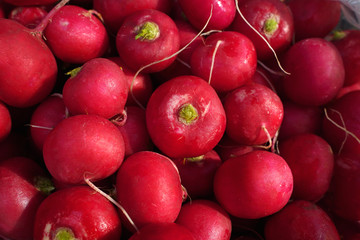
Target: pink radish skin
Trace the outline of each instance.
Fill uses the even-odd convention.
[[[242,145],[249,145],[247,146],[263,144],[270,141],[269,137],[273,138],[279,129],[282,122],[284,113],[283,110],[283,105],[279,97],[271,89],[259,84],[254,83],[252,84],[247,84],[232,91],[227,95],[223,101],[227,119],[226,132],[229,138]],[[269,135],[267,137],[266,130]]]
[[[147,128],[154,144],[166,155],[172,158],[197,157],[206,153],[213,149],[220,140],[225,131],[226,123],[226,118],[224,109],[222,104],[214,89],[206,82],[202,78],[187,75],[174,78],[160,85],[153,93],[147,105],[146,114]]]
[[[53,188],[49,177],[46,173],[36,162],[29,158],[21,157],[13,157],[0,162],[0,192],[2,199],[0,202],[0,214],[4,220],[0,222],[0,236],[4,236],[6,239],[27,240],[33,240],[33,229],[35,225],[34,221],[36,212],[40,204],[47,196]]]
[[[340,240],[340,237],[333,222],[323,209],[315,204],[304,200],[298,200],[290,203],[279,212],[269,218],[265,225],[265,238],[268,240],[296,240],[300,239],[315,240]]]
[[[33,113],[31,117],[30,126],[30,131],[32,140],[37,148],[42,152],[43,145],[45,140],[47,136],[54,127],[60,122],[64,119],[68,117],[67,110],[61,95],[52,95],[47,98],[40,103],[36,108]]]
[[[127,158],[121,166],[117,173],[116,180],[116,194],[118,202],[126,211],[139,230],[146,225],[153,223],[171,223],[175,221],[180,211],[183,199],[183,192],[178,171],[170,159],[165,156],[155,152],[147,151],[144,151],[135,153]],[[126,222],[124,222],[125,226],[131,231],[135,230]]]
[[[258,59],[263,60],[267,60],[273,57],[273,53],[266,43],[258,34],[259,32],[268,42],[275,51],[278,54],[285,51],[291,45],[294,34],[294,25],[292,13],[289,7],[284,2],[276,0],[248,0],[240,2],[239,7],[246,20],[257,30],[257,33],[245,22],[239,14],[237,14],[232,24],[230,29],[241,33],[247,36],[253,43],[255,47]]]
[[[7,104],[16,107],[27,107],[37,104],[48,96],[54,87],[57,75],[57,64],[54,56],[42,39],[33,34],[32,30],[27,28],[13,20],[5,19],[0,19],[0,24],[2,27],[0,31],[0,49],[2,49],[0,56],[0,99]]]
[[[344,84],[345,72],[343,62],[340,54],[333,44],[323,39],[317,38],[309,38],[298,42],[291,47],[285,54],[282,62],[285,69],[292,75],[286,75],[283,81],[283,86],[285,94],[288,98],[294,102],[302,105],[317,106],[325,105],[335,98],[337,94]]]
[[[328,190],[333,173],[334,163],[334,156],[330,145],[322,138],[317,135],[310,133],[306,133],[300,134],[288,138],[285,140],[279,142],[279,149],[280,155],[286,160],[292,172],[294,181],[294,187],[292,197],[293,199],[304,200],[315,202],[321,199]]]
[[[109,45],[109,39],[104,25],[98,18],[89,11],[81,7],[73,5],[66,5],[57,12],[44,30],[44,34],[46,42],[56,57],[65,62],[72,63],[82,64],[94,58],[101,57],[103,56]]]
[[[132,240],[166,240],[170,239],[175,240],[194,240],[196,239],[190,231],[186,228],[178,224],[174,223],[154,223],[152,224],[148,224],[142,228],[139,232],[133,234],[129,239]]]
[[[179,33],[176,25],[170,17],[164,13],[160,11],[152,9],[145,9],[133,13],[125,18],[116,36],[116,48],[121,58],[128,67],[134,71],[138,71],[142,67],[170,56],[178,51],[180,47],[180,42]],[[170,65],[175,60],[175,56],[171,58],[155,64],[143,70],[146,73],[157,72],[163,70]]]
[[[34,233],[34,240],[49,239],[76,239],[91,240],[95,239],[104,240],[120,239],[121,233],[121,222],[117,210],[109,201],[89,187],[85,186],[76,186],[70,188],[59,190],[47,197],[40,205],[36,214]]]
[[[198,76],[204,79],[210,81],[210,85],[213,86],[216,91],[220,93],[228,92],[243,85],[252,78],[255,72],[257,64],[257,58],[254,46],[250,39],[241,33],[230,31],[224,31],[219,33],[215,33],[206,38],[205,42],[197,47],[192,54],[190,63],[193,74]],[[217,49],[215,51],[217,44],[220,44]],[[209,79],[211,73],[211,79]]]
[[[17,7],[12,10],[9,14],[8,18],[16,21],[20,23],[26,27],[31,29],[35,28],[48,13],[45,9],[44,7],[36,6],[31,6],[27,7]]]
[[[123,72],[117,64],[105,58],[94,58],[82,65],[78,72],[66,81],[63,88],[63,97],[65,105],[72,115],[83,114],[95,114],[106,118],[110,118],[123,112],[128,96],[128,85],[127,80]]]
[[[290,168],[284,159],[277,154],[262,150],[257,150],[240,156],[229,159],[222,164],[215,174],[214,183],[214,193],[217,200],[224,209],[230,214],[240,218],[255,219],[265,217],[273,214],[277,212],[285,206],[289,200],[293,190],[293,177]]]
[[[4,103],[0,102],[0,142],[4,141],[10,134],[10,133],[12,129],[12,118],[11,116],[8,108]]]
[[[213,196],[213,181],[215,173],[222,163],[219,155],[213,150],[201,156],[192,158],[182,158],[172,159],[172,160],[178,168],[181,179],[182,184],[185,188],[188,194],[191,199],[203,198],[207,198]]]
[[[194,201],[187,203],[183,205],[176,221],[176,223],[181,225],[185,227],[191,231],[197,240],[229,240],[231,235],[232,227],[231,221],[229,216],[227,212],[219,205],[215,202],[208,200],[194,200]]]
[[[56,125],[54,129],[50,132],[45,141],[43,147],[43,157],[47,168],[53,177],[59,181],[70,184],[83,184],[85,178],[91,181],[95,181],[106,178],[114,173],[120,166],[123,160],[125,150],[123,138],[117,127],[108,120],[102,117],[95,115],[77,115],[65,119]]]
[[[201,0],[178,0],[180,6],[189,22],[198,30],[202,29],[205,25],[210,16],[211,10],[212,8],[212,15],[208,25],[207,24],[206,30],[223,30],[230,26],[235,17],[236,11],[235,2],[232,0],[213,0],[205,2]]]

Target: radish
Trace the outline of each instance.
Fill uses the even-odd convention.
[[[79,68],[72,71],[72,75],[65,83],[63,89],[63,96],[64,102],[71,115],[84,114],[95,114],[106,118],[110,118],[123,112],[128,96],[128,84],[124,74],[117,64],[110,60],[105,58],[95,58],[88,61]]]
[[[317,38],[309,38],[298,42],[291,47],[285,54],[283,61],[284,66],[292,75],[286,75],[283,80],[283,86],[285,94],[288,98],[294,102],[302,105],[317,106],[325,105],[335,98],[335,97],[343,85],[345,74],[343,62],[340,54],[333,44],[323,39]]]
[[[256,70],[257,62],[257,58],[254,46],[250,39],[241,33],[230,31],[222,31],[224,32],[215,33],[206,38],[205,43],[198,46],[192,54],[190,63],[193,74],[209,81],[210,85],[219,93],[225,93],[243,85],[252,78]]]
[[[194,236],[187,228],[175,223],[151,223],[153,224],[148,224],[142,228],[139,232],[133,234],[129,239],[132,240],[166,240],[170,239],[175,240],[195,240]]]
[[[225,210],[219,205],[216,202],[208,200],[202,200],[198,199],[190,202],[183,205],[176,221],[176,223],[181,225],[185,227],[191,231],[197,240],[229,240],[231,235],[232,229],[231,221],[229,216]]]
[[[329,144],[324,139],[317,135],[310,133],[305,133],[301,134],[295,135],[279,142],[279,147],[280,155],[286,160],[292,172],[294,181],[294,187],[292,197],[294,199],[305,200],[315,202],[321,199],[328,190],[333,173],[334,163],[334,158],[332,150]]]
[[[4,141],[9,135],[11,131],[12,127],[12,118],[11,116],[8,108],[4,103],[0,102],[0,142]]]
[[[304,200],[298,200],[290,203],[279,212],[268,219],[265,226],[265,236],[266,240],[293,240],[297,239],[318,240],[340,240],[340,237],[333,222],[324,210],[315,204]]]
[[[153,223],[173,223],[176,219],[180,211],[183,199],[183,192],[178,171],[176,167],[169,158],[156,152],[146,151],[142,151],[133,154],[126,159],[119,169],[116,176],[116,194],[118,202],[126,211],[135,225],[139,229],[134,229],[134,226],[130,226],[128,222],[124,222],[125,226],[132,231],[140,229],[146,225]]]
[[[224,209],[230,214],[236,217],[242,218],[253,219],[262,218],[273,214],[277,212],[285,206],[289,200],[293,190],[293,177],[290,168],[284,159],[277,154],[262,150],[256,150],[240,156],[228,159],[220,166],[215,175],[214,182],[214,193],[217,200]]]
[[[294,23],[292,13],[289,7],[284,2],[276,0],[244,0],[238,5],[245,19],[252,27],[256,29],[257,33],[251,28],[249,26],[240,15],[236,15],[230,29],[241,33],[247,36],[253,43],[255,47],[258,59],[263,60],[267,60],[271,57],[273,57],[273,53],[263,39],[257,34],[259,33],[264,37],[278,54],[285,51],[291,45],[294,34]]]
[[[59,181],[70,184],[83,184],[86,180],[95,181],[106,178],[116,172],[123,161],[125,148],[124,147],[124,141],[121,134],[115,125],[105,118],[95,115],[77,115],[65,119],[56,125],[54,129],[50,132],[45,140],[43,147],[43,157],[47,168],[53,177]]]
[[[61,240],[67,239],[72,240],[78,239],[89,240],[97,239],[105,240],[120,239],[121,233],[121,222],[116,208],[102,196],[87,186],[77,186],[60,190],[53,193],[42,202],[37,211],[34,224],[34,240],[52,239]]]
[[[17,6],[23,6],[40,5],[46,5],[53,4],[57,2],[57,0],[24,0],[3,0],[3,2],[11,4]]]
[[[225,112],[222,104],[218,96],[213,88],[209,84],[199,77],[189,75],[187,76],[182,76],[169,80],[158,87],[153,93],[149,100],[146,110],[146,116],[147,128],[151,138],[156,147],[163,153],[172,158],[197,157],[206,153],[213,149],[218,143],[225,132],[226,122]]]
[[[94,58],[101,57],[103,56],[109,45],[109,39],[104,25],[91,11],[75,5],[68,5],[63,7],[57,12],[44,30],[44,35],[47,44],[57,58],[65,62],[82,64]]]
[[[45,17],[48,13],[45,8],[46,7],[36,6],[30,6],[26,7],[16,7],[10,11],[8,18],[16,21],[28,28],[35,28]]]
[[[226,133],[229,137],[229,138],[242,145],[260,145],[268,142],[272,145],[271,143],[282,122],[284,113],[283,110],[283,105],[279,97],[271,89],[259,84],[253,83],[251,84],[247,84],[232,91],[224,98],[223,102],[227,120]]]
[[[179,33],[176,25],[172,19],[167,15],[160,11],[152,9],[143,9],[135,12],[125,18],[116,36],[116,48],[121,58],[128,67],[134,71],[138,71],[141,68],[170,56],[174,54],[179,50],[180,44]],[[156,72],[163,70],[171,64],[175,60],[175,56],[164,61],[152,65],[142,70],[147,73]]]
[[[0,222],[0,236],[3,236],[8,239],[21,240],[33,240],[33,234],[35,215],[38,208],[41,203],[54,188],[47,173],[34,161],[32,159],[24,157],[13,157],[0,162],[0,193],[2,197],[0,204],[0,215],[2,220]]]

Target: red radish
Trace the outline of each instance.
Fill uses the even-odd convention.
[[[93,3],[94,9],[99,12],[102,16],[104,20],[105,24],[109,29],[112,34],[116,34],[118,30],[122,24],[124,19],[129,15],[139,10],[148,9],[154,9],[158,10],[167,14],[170,12],[172,1],[168,0],[157,0],[137,1],[135,2],[131,0],[120,0],[122,1],[114,0],[94,0]]]
[[[263,144],[271,140],[279,129],[283,119],[283,106],[279,97],[271,89],[259,84],[254,83],[252,84],[247,84],[232,91],[227,95],[223,101],[227,119],[226,132],[229,137],[230,138],[239,144],[246,145],[258,145]]]
[[[187,20],[196,28],[200,30],[204,27],[211,13],[211,18],[206,28],[208,30],[223,30],[229,27],[235,17],[236,12],[235,3],[233,0],[213,0],[209,1],[195,0],[178,0],[179,4],[185,15]]]
[[[184,226],[191,231],[197,240],[229,240],[231,235],[232,229],[232,224],[229,216],[225,210],[219,205],[215,202],[208,200],[195,200],[190,202],[183,205],[176,221],[177,224]]]
[[[25,6],[42,5],[48,5],[53,4],[57,2],[57,0],[24,0],[3,0],[3,2],[11,4],[17,6]]]
[[[323,113],[321,108],[317,106],[306,106],[298,104],[288,100],[283,101],[284,113],[284,117],[280,129],[279,136],[279,140],[285,139],[292,136],[299,134],[306,133],[312,133],[319,134],[321,130],[322,119],[323,117]]]
[[[255,47],[258,59],[263,60],[273,57],[273,53],[266,43],[258,34],[260,33],[269,43],[275,52],[280,53],[286,50],[291,45],[294,33],[294,25],[292,13],[289,7],[284,2],[276,0],[244,0],[238,5],[241,11],[246,20],[257,32],[254,31],[245,21],[240,15],[236,15],[230,29],[234,31],[237,31],[247,36],[253,43]]]
[[[32,114],[30,124],[30,131],[32,140],[37,148],[42,151],[43,145],[45,140],[47,136],[54,127],[60,122],[64,119],[68,117],[68,113],[61,95],[59,94],[53,94],[41,102],[37,107]]]
[[[144,9],[136,12],[126,17],[116,36],[116,48],[121,58],[128,67],[137,72],[141,68],[175,54],[180,49],[180,44],[179,33],[176,25],[170,17],[164,13],[153,9]],[[163,70],[171,64],[175,60],[175,56],[164,61],[155,64],[144,69],[143,72],[157,72]]]
[[[56,57],[65,62],[82,64],[94,58],[103,56],[109,45],[109,39],[104,25],[91,11],[75,5],[68,5],[63,7],[57,12],[44,30],[44,34],[46,42]]]
[[[359,78],[360,73],[359,68],[360,70],[360,30],[356,29],[351,30],[338,31],[333,34],[331,38],[331,41],[339,51],[342,57],[344,63],[345,71],[345,79],[344,86],[348,86],[352,85],[356,83],[360,83],[360,76]]]
[[[176,60],[169,66],[165,69],[159,72],[153,73],[151,75],[155,87],[173,78],[186,75],[193,75],[193,74],[189,65],[181,60],[180,58],[176,58]]]
[[[333,222],[323,209],[315,204],[304,200],[298,200],[288,204],[279,212],[268,219],[265,226],[265,238],[268,240],[296,240],[300,239],[315,240],[340,240],[340,237]]]
[[[252,78],[256,70],[257,62],[257,58],[254,46],[250,39],[241,33],[230,31],[222,31],[224,32],[215,33],[206,38],[205,43],[198,46],[194,51],[191,57],[191,69],[193,74],[209,81],[210,85],[214,87],[217,92],[222,93],[230,91],[243,85]]]
[[[29,158],[21,157],[14,157],[0,162],[0,193],[2,197],[0,204],[0,214],[2,221],[0,221],[0,235],[5,237],[6,239],[23,240],[33,240],[33,230],[35,225],[34,221],[36,212],[40,204],[53,189],[50,179],[47,174],[36,162]]]
[[[130,238],[130,240],[166,240],[170,239],[175,240],[195,240],[195,238],[191,232],[186,228],[178,224],[174,223],[155,223],[151,224],[148,224],[142,228],[139,232],[133,234]]]
[[[38,153],[35,153],[33,147],[29,141],[29,136],[25,133],[27,132],[20,132],[15,130],[10,132],[10,133],[4,140],[0,142],[0,162],[9,158],[16,157],[26,157],[34,159],[36,158],[34,157],[38,157]]]
[[[345,74],[343,62],[340,54],[333,44],[321,38],[309,38],[298,42],[289,49],[285,54],[283,61],[284,67],[292,75],[286,75],[283,80],[283,84],[285,95],[291,100],[299,104],[305,105],[318,106],[326,104],[335,98],[335,97],[343,85]]]
[[[51,239],[73,239],[94,240],[92,239],[107,240],[120,239],[121,233],[121,222],[117,210],[109,201],[89,187],[85,186],[77,186],[60,190],[53,193],[44,200],[39,207],[35,217],[34,240]]]
[[[95,115],[77,115],[65,119],[56,125],[54,129],[50,132],[45,140],[43,147],[43,157],[47,168],[53,177],[59,181],[71,184],[83,184],[85,179],[92,181],[103,179],[115,173],[122,163],[124,156],[124,141],[121,134],[115,125],[105,118]]]
[[[293,177],[290,168],[284,159],[277,154],[262,150],[256,150],[237,157],[231,158],[224,162],[216,172],[214,180],[214,191],[216,199],[227,212],[235,217],[251,219],[255,219],[265,217],[273,214],[277,212],[285,206],[289,200],[293,189]]]
[[[172,158],[197,157],[206,153],[213,149],[218,143],[225,132],[226,122],[225,112],[222,104],[214,89],[206,82],[202,79],[198,77],[187,75],[189,76],[182,76],[169,80],[158,87],[153,93],[147,105],[146,114],[147,127],[151,138],[154,144],[166,155]]]
[[[175,221],[181,209],[183,193],[179,174],[175,166],[170,159],[165,156],[155,152],[147,151],[141,151],[133,154],[127,158],[121,166],[117,173],[116,180],[116,194],[119,204],[125,209],[137,228],[141,229],[145,225],[153,223],[171,223]],[[132,232],[133,229],[124,222],[124,223]]]
[[[140,107],[132,106],[128,106],[126,109],[126,119],[124,125],[118,127],[121,133],[124,140],[125,146],[125,158],[137,152],[142,151],[148,150],[149,151],[153,149],[153,145],[148,132],[146,126],[145,110],[141,109]]]
[[[353,84],[349,86],[345,86],[341,88],[337,95],[335,99],[339,98],[350,92],[355,91],[356,91],[360,90],[360,82]]]
[[[88,61],[79,68],[74,70],[75,72],[65,83],[63,89],[63,96],[64,102],[71,115],[84,114],[96,114],[105,118],[110,118],[123,112],[128,96],[128,87],[127,80],[123,72],[117,64],[106,58],[95,58]]]
[[[8,18],[16,21],[20,23],[28,28],[35,28],[48,13],[45,9],[44,7],[38,6],[30,6],[26,7],[15,7],[10,13]]]
[[[0,142],[4,141],[9,135],[12,129],[12,118],[11,116],[8,108],[4,103],[0,102]]]
[[[332,150],[329,144],[324,139],[317,135],[310,133],[305,133],[301,134],[295,135],[279,142],[279,147],[280,155],[286,160],[292,172],[294,181],[294,187],[292,197],[293,199],[304,200],[315,202],[321,199],[328,190],[333,173],[334,163],[334,158]]]
[[[213,150],[212,150],[207,153],[203,155],[197,157],[189,158],[182,158],[172,159],[175,164],[178,168],[181,179],[182,184],[185,188],[188,194],[191,199],[204,198],[213,196],[213,181],[216,170],[219,168],[222,162],[218,154]]]
[[[340,20],[341,14],[341,1],[315,0],[288,0],[287,3],[291,10],[293,14],[295,31],[295,39],[298,41],[303,39],[317,37],[322,38],[329,34],[336,27]]]

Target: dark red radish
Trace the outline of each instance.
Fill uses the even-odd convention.
[[[75,239],[92,240],[96,239],[103,240],[107,240],[120,239],[122,230],[119,215],[116,208],[105,198],[87,186],[76,186],[60,190],[53,193],[44,200],[39,207],[36,216],[34,224],[34,240],[51,239],[61,240],[68,239],[70,240]]]
[[[274,91],[260,84],[253,83],[251,84],[247,84],[232,91],[224,98],[223,102],[227,120],[226,133],[230,138],[239,144],[251,146],[252,145],[261,145],[271,140],[279,129],[282,122],[284,113],[282,101]]]
[[[166,240],[170,239],[175,240],[194,240],[196,239],[193,235],[187,228],[175,223],[151,223],[153,224],[148,224],[142,228],[141,228],[139,232],[133,234],[129,239],[132,240]]]
[[[195,76],[188,75],[174,78],[160,85],[153,93],[148,102],[146,110],[146,119],[148,131],[153,142],[164,154],[172,158],[197,157],[206,153],[213,149],[221,139],[225,131],[226,123],[226,115],[222,104],[214,89],[204,80]]]
[[[72,63],[82,64],[94,58],[101,57],[103,56],[109,45],[109,39],[105,27],[98,17],[89,10],[75,5],[68,5],[63,7],[57,12],[44,30],[44,35],[47,44],[56,57],[65,62]]]
[[[294,23],[292,13],[290,9],[283,1],[275,0],[245,0],[240,1],[239,8],[243,16],[248,23],[238,14],[236,16],[232,24],[230,29],[241,33],[247,36],[253,43],[255,47],[258,59],[263,60],[269,59],[273,57],[273,53],[263,38],[268,42],[276,53],[281,53],[288,49],[292,42],[294,34]],[[248,24],[249,23],[254,28],[251,28]],[[260,34],[264,37],[262,38],[258,35]]]
[[[197,240],[229,240],[232,232],[232,225],[230,217],[226,211],[217,203],[213,201],[200,199],[198,200],[194,200],[183,205],[176,221],[176,223],[181,225],[185,227],[191,231]]]
[[[6,18],[4,8],[2,2],[0,2],[0,18]]]
[[[94,0],[93,5],[94,9],[99,12],[104,20],[105,24],[111,33],[116,35],[117,31],[121,26],[125,18],[129,15],[139,10],[148,9],[155,9],[168,14],[170,13],[172,2],[171,0],[157,0],[137,1],[135,2],[131,0]]]
[[[43,147],[43,157],[47,168],[53,177],[59,181],[71,184],[82,184],[86,178],[91,181],[95,181],[106,178],[116,172],[123,161],[125,152],[124,141],[120,132],[114,124],[105,118],[95,115],[77,115],[65,119],[56,125],[54,129],[50,132],[45,140]]]
[[[46,7],[36,6],[27,6],[23,7],[15,7],[9,14],[8,18],[16,21],[20,23],[26,27],[32,29],[36,27],[45,17],[48,13],[45,8]]]
[[[190,199],[207,198],[213,196],[213,181],[215,173],[222,163],[220,156],[213,150],[203,155],[197,157],[189,158],[177,158],[172,160],[178,168],[181,179],[182,184],[185,188]]]
[[[33,240],[33,234],[35,215],[38,208],[41,203],[54,188],[49,177],[44,169],[39,166],[36,162],[29,158],[23,157],[13,157],[0,162],[0,192],[1,196],[0,207],[0,215],[2,220],[0,222],[0,235],[7,239],[20,240]]]
[[[332,218],[337,229],[339,233],[341,238],[347,240],[356,240],[360,239],[360,223],[346,220],[341,218],[332,216]]]
[[[61,94],[53,94],[41,102],[36,108],[32,114],[30,124],[30,132],[32,140],[37,148],[42,151],[43,145],[45,140],[47,136],[54,127],[60,122],[64,119],[68,117],[68,112],[66,108]]]
[[[353,92],[351,91],[356,91],[360,90],[360,82],[347,86],[343,86],[338,93],[335,99],[339,98],[343,96],[348,93]]]
[[[207,21],[211,19],[206,27],[206,30],[223,30],[230,26],[235,17],[236,11],[235,2],[232,0],[212,0],[208,1],[196,0],[177,0],[186,18],[193,26],[199,30],[205,27]]]
[[[42,5],[48,5],[53,4],[57,2],[57,0],[24,0],[3,0],[3,2],[8,3],[12,5],[19,6],[25,6]]]
[[[331,35],[331,41],[339,51],[342,57],[344,65],[345,71],[345,77],[344,86],[349,86],[360,82],[360,76],[359,78],[360,73],[359,68],[360,70],[360,30],[356,29],[352,29],[350,30],[338,31]]]
[[[296,135],[279,142],[279,149],[280,155],[285,159],[289,166],[293,175],[294,185],[292,197],[293,199],[310,201],[315,202],[321,199],[328,190],[333,175],[334,161],[334,156],[330,145],[321,137],[312,133],[305,133]]]
[[[221,140],[217,145],[214,150],[217,152],[223,162],[230,158],[239,156],[245,154],[254,150],[260,150],[253,146],[241,145],[236,142],[228,137],[227,134],[224,134]]]
[[[137,152],[142,151],[149,150],[147,151],[153,150],[153,145],[150,138],[146,125],[145,110],[139,107],[135,106],[127,106],[126,109],[126,117],[124,125],[118,127],[121,133],[124,140],[125,146],[125,158]]]
[[[12,118],[9,111],[8,107],[3,103],[0,100],[0,142],[4,141],[10,134],[10,133],[12,129]]]
[[[322,38],[329,34],[336,27],[340,20],[341,14],[341,1],[315,0],[289,0],[285,3],[287,3],[293,13],[295,33],[295,37],[296,41],[308,38],[313,38],[315,37]]]
[[[118,57],[110,57],[108,58],[116,63],[122,70],[127,80],[129,90],[128,97],[126,102],[126,106],[139,106],[139,102],[144,108],[146,106],[149,99],[152,93],[154,88],[152,80],[149,74],[140,73],[136,75],[136,73],[127,67],[121,59],[122,58]]]
[[[119,169],[116,176],[116,194],[118,202],[126,211],[137,228],[140,229],[144,226],[153,223],[171,223],[175,221],[180,211],[183,199],[183,191],[178,171],[175,165],[170,159],[163,155],[152,151],[142,151],[133,154],[126,159]],[[126,222],[123,223],[129,230],[134,231],[133,227]]]
[[[128,96],[128,85],[127,80],[123,72],[119,66],[111,60],[104,58],[95,58],[84,63],[81,67],[74,70],[71,77],[65,82],[62,93],[64,102],[71,115],[84,114],[95,114],[106,118],[110,118],[123,112]]]
[[[283,80],[283,86],[285,95],[291,100],[296,103],[303,105],[319,106],[324,105],[334,99],[344,83],[345,74],[344,65],[340,53],[332,43],[320,38],[308,38],[294,44],[285,54],[282,62],[285,69],[291,74],[285,76]]]
[[[214,193],[217,200],[224,209],[230,214],[236,217],[242,218],[253,219],[262,218],[274,214],[283,208],[289,200],[293,190],[293,177],[290,168],[284,159],[277,154],[262,150],[256,150],[240,156],[228,159],[220,166],[215,175],[214,182]]]
[[[177,59],[169,66],[165,69],[159,72],[153,73],[152,72],[151,77],[155,86],[155,88],[161,84],[173,78],[181,76],[189,75],[193,75],[193,74],[191,70],[191,66],[184,62],[179,58],[175,58]]]
[[[0,99],[7,104],[16,107],[25,107],[32,106],[39,103],[50,94],[55,84],[58,70],[56,61],[54,56],[42,39],[33,32],[34,31],[13,20],[5,19],[0,19],[0,34]]]
[[[278,140],[282,140],[295,135],[306,133],[313,133],[318,134],[321,132],[321,128],[323,116],[323,112],[321,107],[315,106],[306,106],[298,104],[288,100],[283,100],[284,113],[284,117],[280,128]]]
[[[36,158],[34,157],[38,157],[38,153],[35,153],[35,152],[27,134],[28,133],[23,131],[21,132],[16,130],[12,130],[9,134],[4,140],[0,142],[0,161],[5,160],[9,158],[16,157],[26,157],[34,159]]]
[[[198,46],[193,52],[190,63],[193,74],[198,76],[209,82],[217,92],[221,93],[228,92],[243,85],[251,79],[255,73],[257,64],[257,55],[253,44],[248,37],[240,33],[232,31],[222,31],[224,32],[215,33],[207,37],[204,43]]]
[[[174,21],[166,14],[160,11],[152,9],[143,9],[135,12],[125,18],[116,36],[116,48],[121,58],[128,67],[134,71],[138,71],[141,68],[171,56],[179,50],[180,46],[180,41],[178,29]],[[158,63],[152,65],[144,69],[143,72],[157,72],[163,70],[167,67],[174,61],[176,56],[174,56]]]
[[[314,240],[340,240],[340,237],[336,228],[333,222],[324,210],[312,202],[302,200],[298,200],[290,203],[279,212],[269,218],[265,225],[265,236],[266,240],[297,240],[301,239]]]
[[[360,154],[360,117],[359,113],[360,109],[358,104],[357,104],[360,99],[360,91],[353,91],[346,94],[326,106],[325,110],[326,115],[323,119],[322,126],[322,135],[327,142],[331,145],[333,149],[336,154],[347,153],[356,156]]]

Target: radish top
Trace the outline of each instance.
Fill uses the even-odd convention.
[[[136,36],[135,37],[136,40],[140,39],[142,41],[147,40],[152,41],[158,38],[160,34],[159,26],[156,23],[152,22],[146,22],[140,26]]]
[[[179,111],[178,116],[179,114],[179,120],[185,124],[190,124],[195,121],[198,117],[198,113],[195,107],[191,104],[184,104]]]

